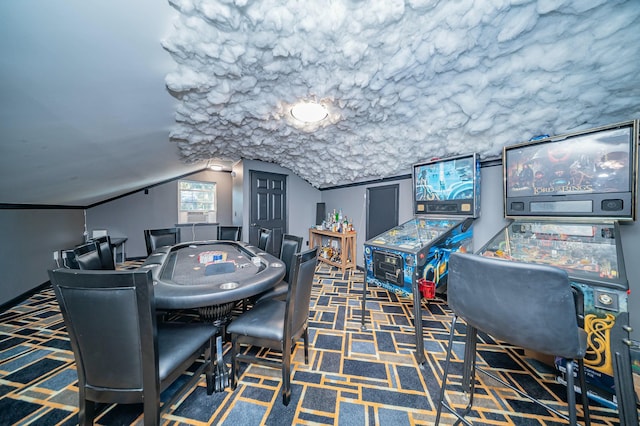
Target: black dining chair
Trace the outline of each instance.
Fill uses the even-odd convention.
[[[574,381],[574,364],[578,363],[578,374],[582,395],[582,405],[585,424],[590,425],[588,401],[585,382],[584,359],[587,346],[587,333],[579,327],[572,287],[566,271],[550,266],[516,262],[470,254],[454,253],[450,256],[447,302],[454,315],[451,326],[436,421],[438,426],[443,408],[455,415],[459,422],[470,424],[464,417],[472,410],[476,369],[498,382],[575,425],[577,421]],[[568,416],[508,383],[494,374],[476,367],[476,348],[478,331],[484,333],[495,339],[543,354],[564,357],[566,361]],[[466,408],[459,412],[446,401],[445,393],[452,356],[454,337],[460,330],[455,326],[459,318],[467,324],[467,336],[464,361],[464,377],[468,376],[470,383],[462,386],[469,388],[469,400]]]
[[[291,396],[290,382],[291,376],[291,354],[300,336],[304,339],[304,349],[305,363],[308,363],[308,320],[310,308],[310,299],[317,259],[318,248],[314,248],[305,252],[296,254],[294,258],[292,277],[286,301],[271,299],[257,305],[250,310],[241,314],[227,326],[227,332],[231,335],[232,355],[231,388],[235,389],[238,381],[239,363],[256,363],[281,369],[282,375],[282,388],[283,404],[288,406]],[[280,351],[282,355],[281,361],[256,356],[248,349],[244,352],[240,352],[241,345],[249,345],[263,347]]]
[[[217,240],[241,241],[242,237],[242,226],[218,226],[217,231]]]
[[[162,229],[148,229],[144,230],[145,242],[148,255],[161,248],[166,248],[178,244],[180,241],[180,228],[164,228]]]
[[[101,261],[101,270],[115,270],[115,263],[113,251],[110,238],[108,235],[92,239],[96,244],[98,249],[98,253]]]
[[[296,253],[298,253],[302,250],[303,238],[301,237],[289,234],[284,234],[282,237],[282,241],[280,249],[279,257],[285,265],[285,275],[282,281],[272,288],[262,293],[255,298],[254,303],[259,303],[262,301],[272,298],[277,298],[281,300],[285,299],[288,291],[289,279],[291,275],[294,258]]]
[[[98,246],[95,241],[89,241],[74,248],[73,253],[74,251],[75,260],[78,265],[79,269],[86,270],[102,270],[103,268]]]
[[[70,269],[80,269],[80,267],[76,259],[76,256],[73,249],[63,249],[61,255],[62,255],[63,267]]]
[[[273,231],[272,229],[264,228],[260,228],[259,233],[258,245],[257,243],[258,248],[268,253],[271,245]]]
[[[81,271],[62,268],[48,271],[64,321],[74,355],[78,379],[79,402],[78,425],[91,425],[97,413],[96,404],[143,404],[145,425],[159,425],[161,416],[180,398],[200,380],[204,371],[208,395],[213,392],[213,369],[210,356],[214,350],[214,340],[217,328],[209,323],[157,323],[151,271]],[[187,378],[160,408],[160,394],[184,374]]]

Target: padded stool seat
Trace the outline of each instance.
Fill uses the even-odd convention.
[[[567,397],[569,416],[564,415],[541,401],[523,392],[495,375],[483,372],[502,384],[575,425],[577,420],[574,385],[574,362],[578,362],[579,378],[581,389],[586,390],[584,362],[587,347],[586,332],[578,326],[577,313],[571,284],[565,271],[551,266],[516,262],[470,254],[452,253],[450,257],[447,302],[454,314],[451,326],[436,421],[438,425],[444,408],[466,424],[472,424],[464,418],[472,411],[476,365],[476,350],[477,332],[483,332],[498,340],[540,353],[566,358]],[[467,338],[464,361],[464,376],[470,380],[469,401],[467,407],[459,413],[445,400],[445,393],[458,317],[467,323]],[[587,392],[582,392],[582,406],[586,426],[590,424]]]

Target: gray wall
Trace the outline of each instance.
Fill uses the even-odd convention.
[[[356,186],[321,191],[322,201],[326,203],[326,211],[338,210],[342,209],[343,214],[352,219],[357,233],[357,254],[356,262],[359,267],[364,267],[363,246],[366,234],[366,221],[367,189],[377,186],[399,184],[399,224],[404,223],[413,217],[413,203],[412,182],[411,178],[394,181]],[[481,168],[481,217],[474,223],[474,247],[479,248],[506,224],[503,213],[502,184],[502,166],[497,166]]]
[[[252,160],[245,160],[237,167],[241,167],[244,178],[241,183],[243,190],[242,201],[242,212],[243,236],[245,241],[248,241],[250,212],[249,213],[250,201],[250,183],[249,178],[251,170],[254,170],[287,175],[287,206],[288,228],[287,233],[303,237],[303,247],[308,247],[309,227],[315,224],[316,203],[321,202],[321,195],[319,190],[315,188],[288,169],[269,163]],[[241,179],[239,173],[234,179]]]
[[[332,212],[334,209],[340,211],[351,220],[356,231],[356,264],[361,267],[364,267],[363,246],[365,241],[366,231],[366,223],[367,189],[372,187],[399,184],[399,224],[404,223],[412,217],[412,198],[411,179],[404,179],[396,181],[348,187],[322,191],[322,202],[325,203],[327,212]]]
[[[243,225],[243,240],[248,242],[250,182],[243,177],[249,176],[249,170],[258,170],[287,175],[287,185],[288,189],[287,206],[289,228],[287,232],[301,236],[308,240],[308,227],[315,222],[315,213],[316,203],[320,201],[320,192],[288,169],[273,164],[250,160],[244,160],[233,167],[233,172],[219,172],[207,171],[188,176],[188,179],[217,182],[218,208],[218,222],[222,225]],[[177,180],[150,188],[148,195],[141,191],[92,208],[87,210],[87,225],[90,236],[94,229],[107,229],[110,235],[116,237],[125,235],[128,239],[126,243],[127,258],[146,257],[146,252],[143,233],[144,229],[173,227],[177,222]],[[182,241],[216,239],[216,226],[183,226],[181,230]]]
[[[343,213],[353,219],[357,234],[357,263],[360,267],[364,266],[363,247],[365,241],[366,199],[365,201],[366,188],[375,186],[392,184],[397,182],[400,186],[400,201],[399,222],[402,223],[412,217],[412,200],[411,178],[399,181],[365,185],[322,191],[322,201],[326,203],[327,212],[336,209],[342,209]],[[501,229],[508,222],[504,219],[503,204],[503,189],[502,166],[481,167],[481,214],[474,224],[474,250],[479,249]],[[636,262],[640,248],[640,225],[638,221],[621,225],[621,229],[624,259],[631,292],[629,300],[630,324],[633,328],[632,337],[635,341],[640,339],[640,313],[640,288],[640,262]]]
[[[628,309],[630,317],[630,324],[633,329],[631,335],[634,340],[640,340],[640,263],[639,259],[640,249],[640,224],[636,222],[621,225],[621,230],[622,242],[626,271],[631,292],[629,298],[629,302]]]
[[[0,305],[12,300],[48,281],[47,270],[57,267],[53,257],[53,252],[65,248],[71,248],[83,241],[84,214],[82,209],[12,209],[8,210],[0,210],[0,269],[2,273],[2,279],[0,287]]]
[[[144,239],[144,229],[150,229],[174,227],[178,222],[178,211],[177,207],[178,189],[177,180],[149,188],[147,195],[142,191],[94,207],[87,210],[87,227],[90,237],[94,229],[106,229],[111,237],[127,237],[126,248],[126,256],[130,258],[147,257]],[[232,224],[232,180],[231,173],[227,172],[204,171],[184,177],[186,179],[216,182],[216,190],[218,198],[218,205],[217,219],[219,224],[226,225]],[[216,239],[217,229],[216,225],[204,226],[192,226],[181,226],[181,241]]]
[[[475,221],[474,228],[474,250],[479,249],[501,229],[505,226],[507,222],[504,218],[503,199],[503,188],[502,165],[487,167],[481,167],[481,188],[480,186],[481,210],[480,217]]]
[[[53,251],[70,248],[83,241],[84,217],[82,209],[34,209],[0,210],[0,267],[4,273],[0,290],[0,304],[6,303],[48,281],[46,270],[55,267],[52,255]],[[315,223],[316,202],[325,202],[327,210],[340,209],[352,219],[357,232],[357,264],[363,266],[362,246],[364,242],[366,210],[365,195],[367,187],[386,185],[390,182],[319,191],[287,169],[271,164],[254,161],[245,161],[234,166],[235,176],[227,172],[205,172],[204,178],[219,183],[219,221],[224,224],[241,224],[248,230],[249,183],[242,176],[248,176],[248,170],[260,170],[288,175],[288,201],[289,233],[303,236],[308,244],[308,228]],[[147,196],[142,191],[87,210],[87,221],[89,234],[94,229],[107,229],[112,236],[128,236],[127,257],[146,256],[143,234],[143,229],[175,226],[177,218],[177,183],[172,182],[151,188]],[[502,166],[481,168],[481,216],[474,225],[474,246],[477,250],[504,226],[502,190]],[[631,292],[629,304],[633,339],[640,340],[640,298],[640,262],[636,262],[640,248],[640,224],[635,222],[621,225],[623,249]],[[412,217],[411,179],[396,180],[400,188],[400,224]],[[191,239],[190,228],[183,232],[183,237]],[[196,227],[195,232],[202,233],[206,232]],[[210,227],[212,234],[216,227]],[[244,232],[246,242],[248,233]]]

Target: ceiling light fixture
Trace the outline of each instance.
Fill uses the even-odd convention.
[[[326,108],[322,105],[314,102],[301,102],[294,105],[291,109],[291,115],[296,119],[303,122],[308,123],[313,123],[318,122],[324,120],[328,116],[328,112]]]
[[[221,171],[223,168],[224,167],[218,164],[213,164],[209,166],[209,169],[213,171]]]

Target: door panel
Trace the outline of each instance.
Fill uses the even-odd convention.
[[[282,236],[287,230],[286,203],[286,175],[257,171],[250,171],[251,187],[251,195],[250,218],[249,241],[252,245],[257,245],[259,230],[261,228],[268,228],[273,230],[272,242],[266,251],[278,257]]]
[[[273,205],[272,218],[277,220],[281,220],[283,219],[284,211],[283,198],[281,194],[273,194],[272,197],[273,202],[271,203],[272,207]]]
[[[255,221],[261,221],[268,220],[269,216],[268,212],[269,206],[268,193],[261,193],[259,192],[255,194],[255,198],[257,206],[256,207],[257,209],[256,214]]]
[[[373,187],[367,189],[367,198],[366,239],[368,240],[398,225],[399,211],[399,185],[392,185]]]

